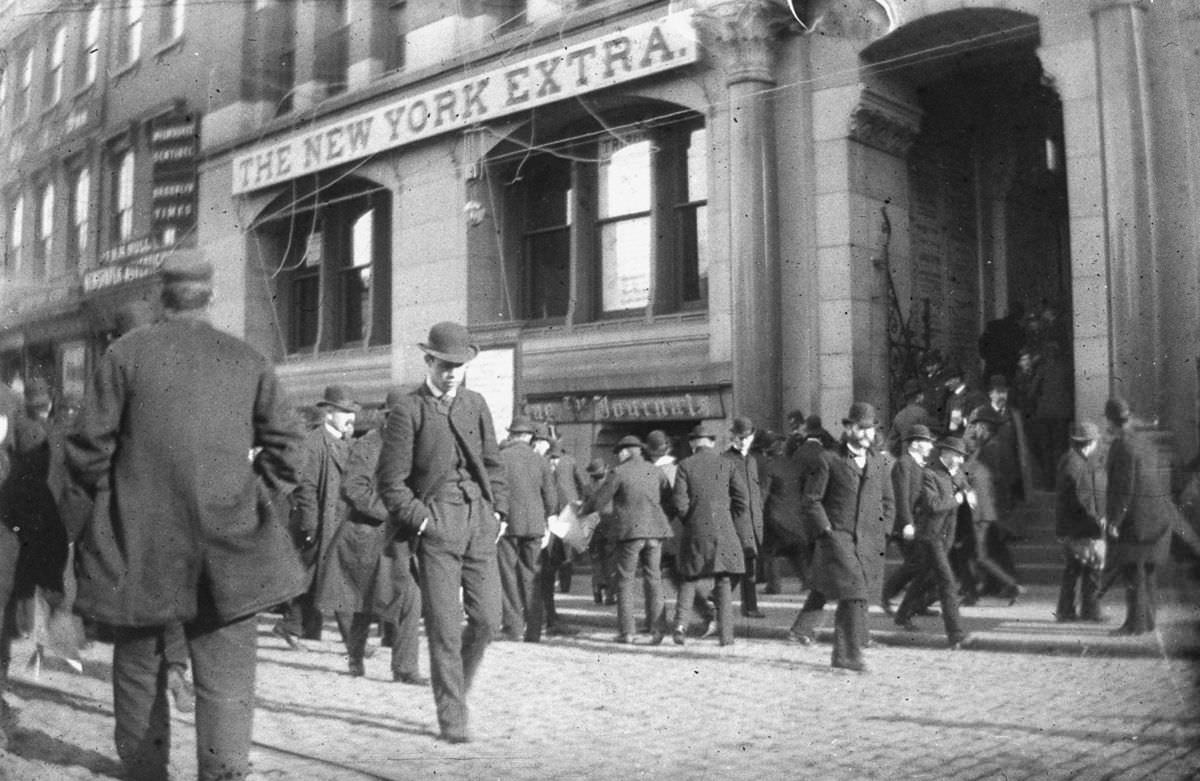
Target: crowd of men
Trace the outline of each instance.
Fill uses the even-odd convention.
[[[698,614],[702,635],[733,644],[735,591],[744,618],[763,618],[756,599],[759,574],[776,593],[785,562],[800,579],[808,595],[788,635],[793,643],[812,644],[827,602],[835,603],[832,666],[863,672],[867,608],[875,600],[905,629],[937,602],[951,648],[964,640],[957,608],[991,592],[1013,602],[1023,594],[1005,547],[1005,522],[1030,482],[1021,417],[1008,403],[1007,376],[991,376],[985,395],[974,394],[958,369],[941,371],[934,387],[915,387],[887,430],[869,403],[852,404],[835,438],[816,416],[790,413],[788,434],[772,435],[739,416],[728,430],[700,421],[688,432],[686,454],[662,431],[623,437],[613,446],[614,465],[599,457],[581,468],[545,425],[518,414],[501,444],[485,398],[464,386],[467,367],[478,351],[461,323],[438,322],[421,344],[427,375],[415,389],[388,393],[379,427],[355,437],[361,402],[343,385],[327,387],[306,434],[279,389],[270,362],[243,342],[208,323],[213,270],[206,264],[171,259],[162,268],[161,317],[133,310],[100,361],[85,397],[53,415],[50,388],[36,379],[26,384],[24,404],[0,388],[0,609],[0,670],[6,683],[19,604],[36,593],[84,617],[112,643],[116,748],[131,778],[165,779],[170,745],[168,703],[194,711],[201,779],[247,777],[254,697],[257,613],[274,609],[283,614],[272,631],[289,648],[301,653],[332,613],[346,648],[349,675],[364,676],[371,626],[381,624],[396,684],[432,687],[442,741],[470,741],[467,694],[492,639],[529,642],[574,632],[555,611],[555,587],[569,587],[573,558],[589,556],[594,599],[617,607],[620,644],[634,643],[638,630],[637,593],[645,599],[641,627],[653,643],[688,643]],[[1154,629],[1154,570],[1165,549],[1169,497],[1153,449],[1130,427],[1130,407],[1116,398],[1104,408],[1113,442],[1101,462],[1099,428],[1088,422],[1073,424],[1057,473],[1059,533],[1067,556],[1058,619],[1099,621],[1104,562],[1126,579],[1127,615],[1121,633]],[[884,554],[890,541],[901,549],[904,565],[884,581]],[[429,678],[418,669],[418,631],[423,623],[429,654]]]

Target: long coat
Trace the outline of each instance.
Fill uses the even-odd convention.
[[[746,488],[746,512],[734,517],[738,534],[744,548],[754,550],[761,547],[764,529],[763,510],[763,495],[757,458],[752,455],[742,455],[740,451],[730,448],[723,453],[723,457],[733,463],[741,475]]]
[[[1116,565],[1137,561],[1162,558],[1166,552],[1172,520],[1177,512],[1171,499],[1169,485],[1169,468],[1164,464],[1154,445],[1138,432],[1125,428],[1113,440],[1108,453],[1107,511],[1110,525],[1118,531],[1112,563]]]
[[[430,416],[445,414],[438,410],[439,400],[434,397],[426,383],[405,395],[388,414],[377,471],[378,490],[391,516],[406,533],[415,534],[424,520],[432,517],[428,502],[441,483],[449,477],[453,469],[456,441],[466,462],[466,467],[485,498],[502,517],[508,514],[507,493],[503,467],[499,461],[493,419],[486,402],[480,394],[465,388],[459,388],[449,410],[448,418],[450,437],[439,427],[426,424]]]
[[[940,459],[935,459],[933,463],[921,473],[922,484],[917,500],[914,517],[916,538],[935,543],[948,552],[954,540],[959,505],[956,494],[967,491],[971,486],[962,470],[952,476]]]
[[[346,514],[347,508],[341,494],[341,482],[347,459],[349,444],[331,433],[326,425],[322,424],[305,435],[301,448],[303,458],[297,486],[292,496],[294,521],[301,535],[315,539],[312,577],[319,577],[319,572],[328,556],[339,527]]]
[[[846,444],[842,443],[835,450],[823,452],[820,463],[808,474],[804,484],[805,507],[811,518],[812,527],[820,532],[815,541],[812,565],[812,587],[831,600],[868,599],[876,598],[882,588],[886,536],[894,521],[894,493],[887,464],[882,455],[868,451],[864,468],[860,470]]]
[[[356,440],[351,446],[341,484],[342,496],[346,503],[346,517],[339,526],[317,580],[317,607],[324,612],[362,612],[394,619],[399,585],[408,580],[398,574],[398,568],[410,567],[411,552],[408,538],[397,533],[396,527],[388,522],[388,512],[375,488],[375,475],[382,444],[381,430],[375,429]]]
[[[781,545],[804,545],[808,540],[807,531],[803,520],[802,501],[802,461],[794,455],[777,455],[769,458],[762,473],[764,501],[764,536],[768,539],[774,539]]]
[[[748,491],[742,471],[734,459],[719,455],[710,448],[702,448],[679,463],[673,490],[673,503],[681,519],[683,532],[678,555],[678,570],[684,578],[696,578],[719,574],[740,574],[745,572],[743,541],[738,533],[736,519],[748,513]]]
[[[607,533],[609,539],[615,541],[639,539],[662,539],[672,534],[663,506],[670,502],[670,484],[662,470],[635,454],[612,470],[596,493],[584,503],[579,515],[600,511],[611,501],[613,509],[613,522]]]
[[[1056,536],[1073,539],[1098,539],[1104,536],[1105,531],[1103,521],[1106,516],[1106,495],[1107,483],[1106,466],[1095,453],[1090,457],[1085,457],[1078,449],[1071,447],[1059,460],[1056,475]]]
[[[910,453],[906,452],[897,459],[892,469],[892,479],[895,502],[895,517],[891,532],[896,537],[901,537],[905,525],[915,525],[915,510],[917,502],[920,497],[925,468],[914,459]]]
[[[572,456],[565,454],[549,459],[553,474],[556,493],[556,503],[555,512],[560,512],[568,505],[581,498],[590,482],[588,476]]]
[[[529,443],[519,440],[511,440],[500,446],[499,459],[503,466],[508,493],[507,537],[541,537],[547,529],[547,518],[557,512],[557,492],[552,471],[547,460],[535,452]]]
[[[219,620],[229,621],[283,602],[304,590],[304,577],[286,527],[259,497],[288,490],[295,482],[300,432],[287,410],[269,362],[241,339],[219,331],[198,317],[179,315],[131,332],[114,343],[100,360],[75,429],[67,441],[68,466],[75,479],[96,496],[97,505],[77,549],[78,611],[99,621],[120,626],[155,626],[195,618],[202,588],[211,596]],[[252,448],[262,449],[251,463]]]
[[[68,539],[58,508],[50,479],[53,459],[61,456],[64,426],[19,413],[12,422],[10,462],[10,473],[7,479],[0,481],[0,520],[18,532],[21,546],[13,592],[18,597],[29,597],[37,586],[60,593],[63,588],[63,573],[67,559]]]

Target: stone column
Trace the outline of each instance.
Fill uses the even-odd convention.
[[[1161,415],[1164,354],[1158,300],[1159,277],[1156,251],[1155,161],[1149,105],[1151,100],[1146,48],[1145,15],[1148,7],[1144,0],[1095,0],[1091,10],[1094,26],[1102,173],[1104,185],[1104,219],[1109,300],[1111,391],[1127,398],[1138,416],[1151,421]]]
[[[780,275],[777,230],[776,158],[774,138],[773,93],[773,59],[779,36],[793,21],[784,6],[770,0],[719,0],[702,3],[697,15],[698,29],[725,75],[728,97],[723,115],[728,123],[729,247],[731,251],[732,351],[733,414],[750,416],[760,427],[778,427],[781,418]]]

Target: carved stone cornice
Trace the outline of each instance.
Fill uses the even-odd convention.
[[[708,51],[713,54],[725,72],[728,84],[751,81],[774,83],[773,65],[781,34],[798,24],[784,5],[776,0],[701,0],[695,13],[697,30]]]
[[[906,157],[920,131],[921,114],[916,109],[869,91],[863,93],[859,103],[851,114],[849,137],[863,144],[899,157]]]

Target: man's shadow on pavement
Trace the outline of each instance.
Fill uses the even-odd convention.
[[[80,767],[98,775],[120,778],[124,772],[123,765],[115,758],[62,741],[40,730],[22,727],[18,711],[15,727],[10,730],[8,752],[32,762],[39,762],[66,767]],[[24,683],[16,680],[10,680],[10,689],[24,700],[38,699],[85,713],[91,716],[102,709],[95,700]]]

